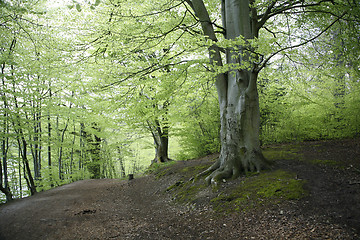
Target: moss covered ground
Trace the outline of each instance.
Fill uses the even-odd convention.
[[[281,162],[287,166],[302,163],[320,167],[326,167],[342,169],[341,161],[339,161],[334,158],[327,158],[329,148],[324,148],[322,144],[296,144],[282,144],[265,147],[263,151],[264,156],[270,161],[275,163],[273,169],[268,170],[257,173],[244,174],[237,179],[222,182],[216,186],[208,186],[205,182],[205,176],[199,177],[195,177],[200,173],[207,169],[215,160],[218,156],[214,155],[206,160],[193,160],[167,163],[151,167],[151,173],[158,179],[166,178],[166,176],[174,174],[177,176],[169,184],[165,191],[176,202],[187,205],[197,205],[201,204],[209,206],[216,212],[221,212],[225,213],[251,210],[266,207],[288,201],[296,201],[309,195],[307,191],[307,181],[299,178],[296,172],[279,167],[276,163]]]
[[[299,199],[307,195],[306,191],[304,189],[305,180],[296,179],[296,174],[282,170],[264,172],[248,177],[244,177],[241,182],[234,187],[228,192],[224,193],[222,192],[216,197],[211,200],[212,205],[216,211],[226,212],[243,211],[254,208],[258,208],[267,205],[275,204],[281,201]]]
[[[210,166],[214,159],[207,162],[188,164],[182,162],[166,164],[158,166],[153,166],[151,171],[158,180],[171,174],[178,174],[177,180],[168,186],[165,192],[171,195],[173,200],[182,204],[194,204],[203,203],[210,204],[216,212],[227,212],[244,211],[254,208],[258,208],[270,204],[275,204],[281,201],[294,200],[299,199],[307,195],[304,189],[305,181],[298,179],[295,173],[279,169],[244,175],[237,179],[222,183],[216,187],[206,185],[204,178],[207,176],[197,177],[193,177],[205,170]],[[265,155],[272,161],[285,158],[297,157],[296,148],[292,147],[291,149],[276,148],[269,151],[264,151]]]

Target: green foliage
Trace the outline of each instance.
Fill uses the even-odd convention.
[[[5,149],[8,164],[2,166],[1,172],[8,172],[6,178],[9,182],[15,197],[27,196],[25,186],[29,184],[28,188],[35,184],[38,190],[42,190],[80,179],[89,178],[90,174],[84,164],[89,158],[89,144],[82,134],[85,130],[93,135],[97,134],[99,138],[106,139],[108,131],[93,131],[92,124],[97,121],[100,128],[112,128],[105,117],[101,116],[102,112],[94,107],[98,103],[96,97],[84,94],[85,88],[90,89],[88,82],[82,84],[76,80],[85,76],[80,73],[84,69],[84,65],[75,66],[71,64],[78,60],[73,57],[76,36],[72,30],[60,34],[67,23],[63,21],[56,21],[63,27],[47,28],[48,24],[54,24],[54,19],[69,16],[60,12],[40,1],[31,1],[21,2],[17,1],[2,7],[1,21],[5,23],[0,28],[2,50],[0,55],[1,75],[0,128],[5,128],[0,134],[1,141],[9,142]],[[102,176],[109,176],[104,171],[114,171],[110,164],[104,167],[108,161],[101,160]],[[101,143],[100,156],[105,158],[105,141]],[[12,164],[13,155],[18,155],[21,159]],[[19,155],[20,149],[27,153]],[[30,169],[24,169],[28,164]],[[34,177],[35,183],[31,183]]]
[[[311,68],[306,66],[295,68],[296,72],[293,72],[294,68],[288,67],[283,67],[280,72],[275,69],[267,69],[263,74],[268,78],[261,80],[260,85],[261,129],[263,143],[283,142],[354,137],[359,133],[360,126],[359,117],[359,84],[357,80],[359,76],[357,72],[342,65],[338,66],[329,66],[324,63],[312,60],[313,64],[322,64],[315,71]]]
[[[220,144],[219,133],[220,129],[219,110],[217,98],[210,93],[207,97],[206,94],[203,99],[194,99],[192,103],[188,107],[188,112],[183,118],[182,122],[176,130],[176,136],[180,136],[180,146],[182,147],[182,151],[176,156],[177,159],[184,160],[198,157],[208,155],[212,153],[219,152],[220,148]],[[198,92],[198,97],[201,97],[201,92]]]
[[[62,179],[59,178],[58,169],[55,167],[46,167],[42,169],[42,178],[36,181],[37,189],[37,191],[45,191],[55,187],[61,186],[62,185],[71,183],[79,180],[92,178],[89,172],[85,169],[79,169],[75,170],[72,172],[64,175]]]

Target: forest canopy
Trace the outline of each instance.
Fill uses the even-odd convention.
[[[0,201],[8,201],[67,183],[86,178],[121,178],[130,173],[141,172],[152,163],[185,160],[220,151],[220,158],[210,169],[209,182],[236,176],[241,172],[261,170],[266,164],[260,147],[266,144],[299,141],[358,137],[360,132],[360,22],[360,6],[357,0],[282,1],[266,0],[235,1],[219,0],[158,0],[154,1],[100,0],[57,1],[53,0],[0,0],[0,62],[1,66],[0,117]]]

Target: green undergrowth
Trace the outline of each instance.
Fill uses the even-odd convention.
[[[282,170],[275,170],[277,171],[263,172],[253,176],[244,178],[243,180],[228,192],[219,194],[219,195],[211,200],[214,210],[222,212],[229,212],[244,211],[266,205],[271,205],[276,204],[282,201],[299,199],[307,195],[307,194],[303,187],[306,181],[296,179],[296,174],[294,173]]]

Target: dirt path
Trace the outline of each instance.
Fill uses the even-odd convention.
[[[218,215],[213,212],[209,203],[205,203],[202,207],[178,205],[171,201],[171,195],[163,193],[168,187],[178,181],[180,169],[186,167],[192,167],[207,160],[202,159],[178,163],[169,175],[156,180],[152,175],[128,181],[106,179],[98,180],[85,180],[66,185],[0,206],[0,240],[52,239],[155,239],[159,240],[172,239],[312,239],[360,239],[360,174],[353,170],[354,163],[356,168],[360,168],[360,140],[356,144],[346,143],[346,150],[338,152],[334,145],[322,145],[325,149],[311,149],[316,144],[304,145],[296,150],[302,154],[303,159],[279,159],[275,167],[295,171],[299,177],[308,181],[309,196],[299,201],[289,201],[277,204],[268,209],[261,209],[225,215]],[[323,158],[327,160],[342,159],[345,167],[341,168],[330,165],[313,164],[311,161]],[[238,184],[236,181],[225,184]],[[208,194],[214,194],[210,189]]]
[[[116,180],[84,180],[67,185],[45,192],[39,193],[32,197],[16,201],[0,208],[0,239],[91,239],[171,239],[171,236],[182,235],[182,239],[193,239],[191,231],[183,231],[184,226],[180,226],[181,230],[177,231],[179,224],[187,225],[185,219],[181,220],[181,210],[170,206],[163,198],[159,199],[151,186],[157,183],[150,177],[140,178],[129,182]],[[164,231],[168,229],[171,233]]]

